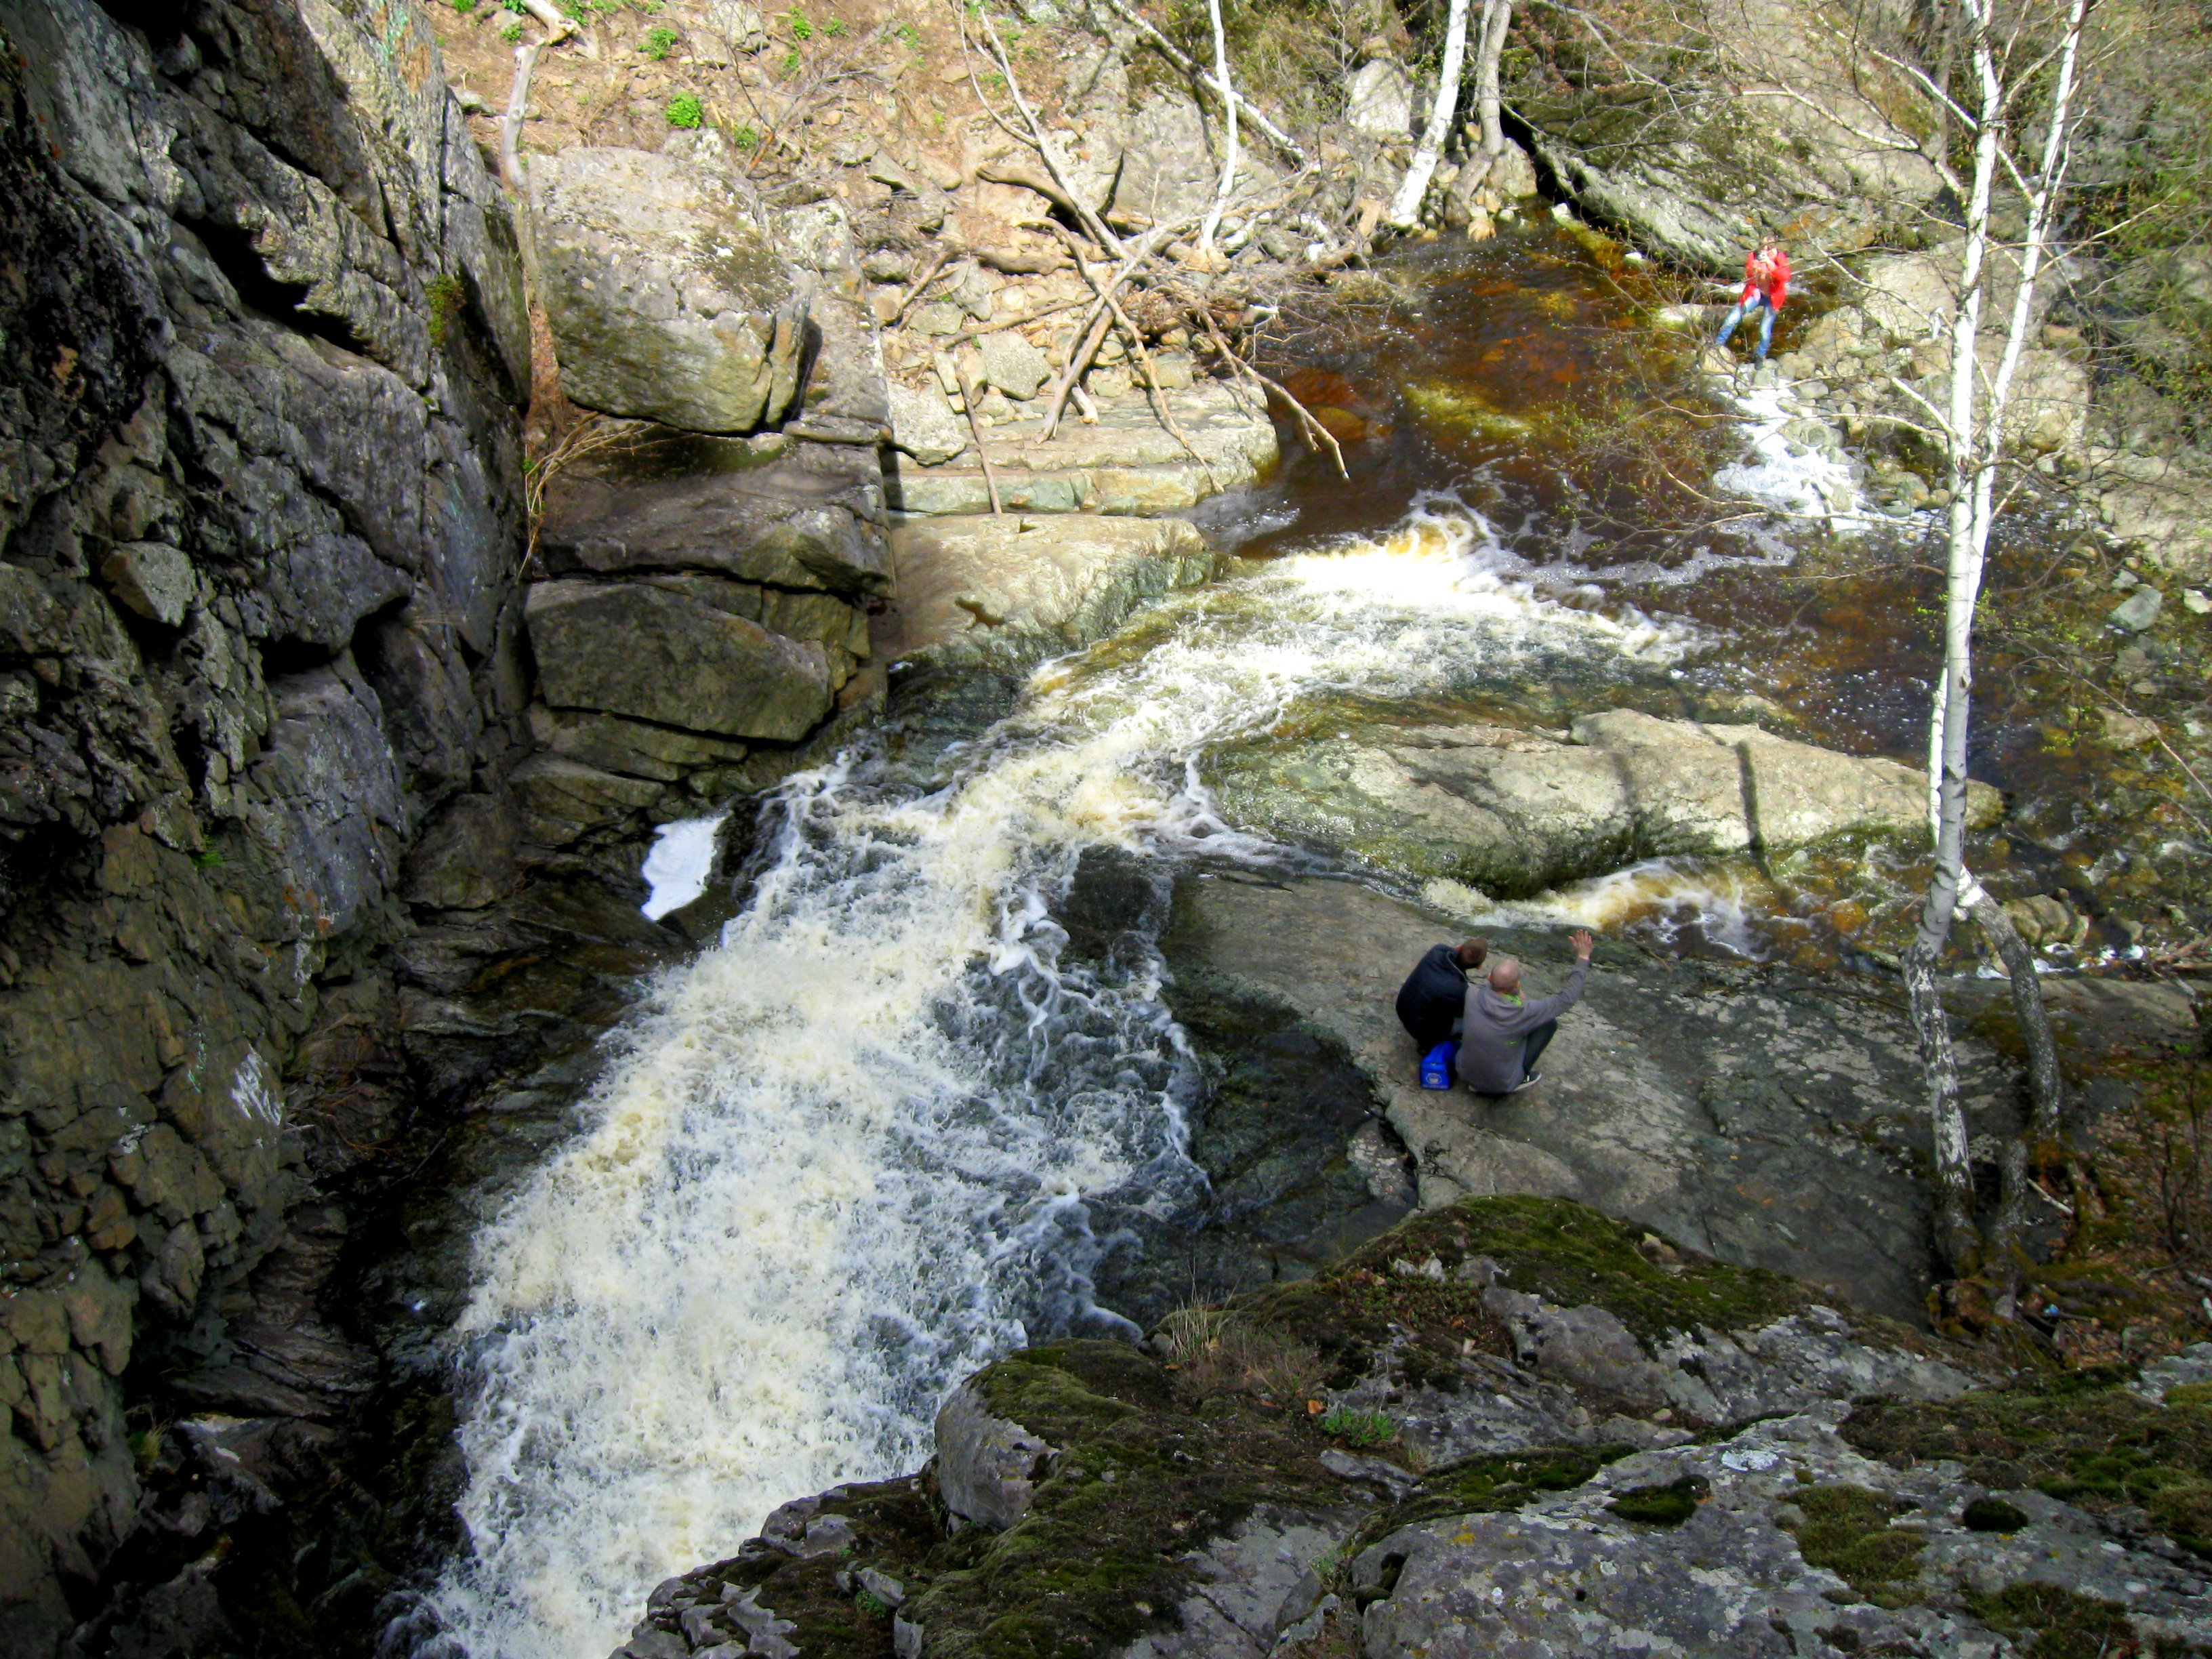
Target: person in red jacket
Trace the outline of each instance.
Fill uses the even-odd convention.
[[[1778,240],[1769,236],[1746,258],[1746,282],[1739,300],[1723,321],[1717,343],[1724,348],[1734,331],[1752,310],[1764,311],[1757,357],[1762,362],[1767,357],[1777,316],[1785,301],[1790,270],[1788,257]]]

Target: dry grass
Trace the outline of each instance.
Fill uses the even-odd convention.
[[[1178,1310],[1164,1321],[1157,1335],[1182,1386],[1202,1396],[1238,1393],[1250,1395],[1270,1405],[1315,1401],[1329,1369],[1316,1349],[1230,1308],[1195,1307]]]

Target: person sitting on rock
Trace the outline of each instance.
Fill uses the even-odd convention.
[[[1591,933],[1579,928],[1570,936],[1577,960],[1565,984],[1553,995],[1528,1001],[1522,994],[1521,965],[1510,957],[1492,963],[1486,980],[1470,984],[1466,994],[1456,1065],[1461,1079],[1475,1092],[1498,1096],[1515,1092],[1540,1080],[1535,1063],[1558,1030],[1558,1017],[1582,998],[1595,944]]]
[[[1476,937],[1456,945],[1437,945],[1426,953],[1405,981],[1396,998],[1395,1010],[1403,1025],[1425,1055],[1438,1045],[1456,1036],[1468,988],[1468,973],[1480,966],[1487,956],[1486,941]]]
[[[1764,313],[1756,358],[1763,363],[1768,355],[1777,317],[1785,301],[1790,273],[1789,258],[1778,240],[1769,236],[1746,258],[1746,282],[1740,298],[1723,322],[1716,344],[1725,349],[1733,331],[1753,309]]]

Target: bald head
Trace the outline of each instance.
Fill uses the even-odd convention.
[[[1487,945],[1486,940],[1479,937],[1468,939],[1455,948],[1453,956],[1462,970],[1470,972],[1481,966],[1487,956]]]
[[[1499,958],[1490,968],[1487,979],[1492,988],[1502,994],[1508,995],[1518,994],[1522,981],[1520,964],[1512,957]]]

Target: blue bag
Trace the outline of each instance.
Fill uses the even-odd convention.
[[[1459,1045],[1456,1041],[1448,1040],[1431,1049],[1422,1060],[1420,1070],[1420,1085],[1425,1091],[1443,1091],[1454,1089],[1455,1082],[1455,1061]]]

